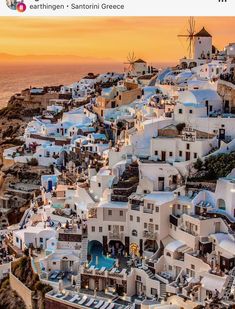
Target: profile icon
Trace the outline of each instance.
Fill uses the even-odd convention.
[[[22,13],[26,10],[26,6],[24,2],[19,2],[16,7],[18,12]]]
[[[24,0],[6,0],[6,3],[9,8],[13,10],[15,10],[21,13],[25,11],[26,9],[26,3],[25,5]]]

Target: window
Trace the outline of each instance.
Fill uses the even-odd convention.
[[[182,157],[182,151],[179,151],[179,156]]]
[[[190,148],[190,144],[188,142],[186,145],[186,149],[189,150]]]
[[[123,212],[124,211],[120,210],[120,216],[123,216]]]
[[[195,269],[195,265],[191,264],[191,269]]]
[[[152,224],[153,220],[151,217],[149,220]]]
[[[179,114],[182,114],[183,113],[182,109],[180,109],[178,110]]]
[[[194,153],[194,157],[196,160],[197,157],[197,153]]]
[[[169,156],[172,157],[173,155],[173,153],[171,152],[169,152]]]
[[[156,149],[155,154],[156,157],[158,155],[158,151]]]
[[[157,205],[155,208],[155,212],[159,212],[159,207]]]
[[[159,226],[157,225],[155,225],[155,230],[158,230],[159,228]]]
[[[19,239],[20,238],[16,237],[16,242],[19,243]]]
[[[151,288],[151,295],[156,296],[158,295],[158,290],[153,288]]]
[[[147,227],[147,223],[144,223],[144,227],[146,230]]]
[[[98,187],[101,187],[101,183],[98,183]]]
[[[137,230],[132,230],[132,236],[137,237],[138,235],[138,234]]]
[[[141,217],[137,216],[137,222],[140,222],[140,218]]]
[[[40,238],[40,243],[43,243],[43,238]]]
[[[53,262],[53,265],[56,265],[56,262]]]
[[[111,216],[112,216],[112,210],[108,210],[108,215]]]
[[[191,115],[193,112],[193,110],[190,109],[189,112]]]
[[[92,232],[95,232],[95,226],[92,226]]]
[[[137,274],[136,279],[137,281],[141,281],[141,276],[138,276]]]
[[[111,231],[111,225],[108,225],[108,231]]]
[[[102,227],[99,227],[99,232],[102,233]]]
[[[130,221],[133,221],[133,217],[134,216],[130,215]]]
[[[213,108],[213,106],[211,104],[209,107],[209,111],[212,112]]]

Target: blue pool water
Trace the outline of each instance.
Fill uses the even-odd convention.
[[[91,256],[91,260],[88,267],[95,266],[95,268],[100,269],[103,267],[104,267],[108,270],[109,270],[113,267],[115,263],[115,259],[107,257],[103,255],[103,251],[102,246],[95,244],[91,247],[90,252]]]

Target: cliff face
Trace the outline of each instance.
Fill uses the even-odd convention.
[[[40,281],[38,276],[32,269],[30,257],[26,256],[25,256],[14,262],[12,264],[12,273],[28,288],[33,292],[33,309],[44,309],[45,307],[45,294],[50,291],[52,287],[41,282]]]
[[[11,290],[8,278],[4,278],[0,283],[0,309],[26,309],[26,307],[23,301],[23,300],[15,291]]]
[[[16,165],[10,167],[6,165],[4,167],[3,157],[3,153],[5,149],[15,146],[19,146],[22,145],[22,141],[18,138],[23,135],[28,122],[32,120],[32,117],[39,114],[40,110],[39,108],[31,108],[21,100],[17,97],[13,96],[8,103],[7,107],[0,110],[0,196],[3,196],[7,191],[8,186],[10,182],[17,182],[19,173],[18,172],[19,167]],[[8,215],[8,219],[10,225],[19,221],[17,220],[23,215],[18,206],[25,206],[25,202],[22,198],[22,205],[17,205],[17,207],[14,207],[14,202],[11,207],[12,212]],[[24,178],[27,182],[27,176],[29,180],[32,175],[24,173],[25,177]],[[30,170],[29,168],[27,170],[30,174]],[[0,199],[0,208],[2,203]],[[14,220],[12,221],[10,217],[11,216]]]
[[[21,100],[13,96],[8,103],[7,107],[0,110],[0,168],[2,164],[2,156],[4,149],[17,145],[21,145],[21,141],[18,138],[23,135],[27,123],[31,120],[33,116],[39,114],[40,110],[38,107],[34,109],[29,107]]]

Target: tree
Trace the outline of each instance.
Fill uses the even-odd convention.
[[[194,166],[194,167],[197,171],[201,171],[203,167],[203,163],[201,159],[199,157],[196,162],[195,162],[193,166]]]
[[[34,166],[38,166],[38,160],[36,158],[32,158],[29,162],[28,160],[28,165]]]

